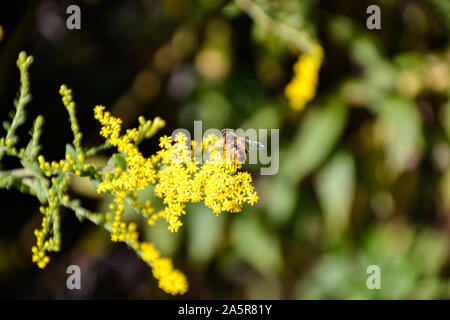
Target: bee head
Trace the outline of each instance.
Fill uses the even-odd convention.
[[[232,129],[225,128],[227,129],[223,129],[221,132],[223,139],[226,145],[231,146],[235,144],[236,142],[236,136]]]
[[[222,136],[232,135],[234,134],[232,129],[226,128],[224,130],[223,128],[221,132]]]

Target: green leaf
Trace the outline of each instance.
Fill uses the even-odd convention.
[[[385,160],[387,168],[391,173],[395,175],[400,173],[407,169],[410,164],[418,160],[421,154],[424,142],[423,139],[420,115],[415,105],[411,102],[401,97],[396,96],[383,98],[377,105],[377,109],[380,110],[380,117],[377,122],[381,127],[380,131],[383,135],[384,147],[386,156]]]
[[[7,171],[5,172],[0,172],[0,187],[4,188],[11,184],[13,180],[13,176],[12,176],[11,172]]]
[[[315,183],[316,189],[321,207],[324,213],[326,225],[329,231],[335,235],[339,235],[347,229],[350,221],[350,215],[354,198],[355,178],[355,166],[353,158],[349,152],[341,151],[334,156],[318,174]]]
[[[412,259],[416,262],[416,266],[421,266],[425,274],[431,275],[437,275],[448,260],[450,246],[448,241],[449,237],[443,233],[428,229],[423,229],[416,238],[415,248],[412,252]]]
[[[209,261],[219,246],[223,241],[226,216],[224,215],[216,215],[212,213],[210,209],[203,206],[196,206],[196,205],[189,209],[189,213],[187,216],[187,230],[189,231],[188,238],[188,253],[191,260],[198,264],[203,264]]]
[[[125,156],[121,153],[114,153],[108,161],[107,166],[114,167],[119,167],[123,170],[126,170],[127,166],[126,159],[125,161]]]
[[[70,155],[71,158],[76,161],[77,159],[77,154],[75,149],[72,145],[68,143],[67,145],[66,143],[66,153],[64,154],[69,155]]]
[[[250,264],[263,275],[270,277],[281,268],[282,263],[281,248],[280,242],[277,236],[271,233],[252,215],[246,214],[248,215],[242,215],[237,219],[234,220],[231,236],[233,246],[239,256]]]
[[[233,2],[231,2],[229,3],[223,7],[222,11],[221,9],[223,15],[228,18],[232,19],[242,15],[242,10]]]
[[[442,109],[441,110],[441,114],[440,118],[442,126],[444,127],[445,133],[447,137],[448,141],[450,141],[450,98],[444,105]]]
[[[285,224],[289,221],[293,214],[297,198],[296,189],[289,184],[280,176],[273,179],[267,182],[266,188],[263,194],[261,194],[261,199],[264,203],[264,205],[267,209],[267,213],[272,222],[277,226],[281,226]]]
[[[57,185],[61,184],[64,179],[68,179],[68,176],[66,174],[62,173],[63,174],[59,174],[56,178],[56,183]]]
[[[42,174],[42,170],[41,170],[36,162],[29,161],[25,160],[22,160],[20,161],[23,167],[29,170],[33,173],[37,175],[41,175]]]
[[[3,127],[5,131],[8,131],[9,130],[11,126],[10,122],[5,120],[5,121],[2,122]]]
[[[34,182],[34,190],[41,204],[47,202],[48,196],[48,188],[49,188],[47,180],[39,179],[35,179]]]
[[[179,231],[175,233],[171,232],[168,228],[168,223],[162,219],[160,219],[150,228],[145,228],[145,236],[146,240],[154,243],[156,248],[165,256],[174,256],[180,246],[183,232],[183,227],[181,227]]]
[[[96,190],[98,186],[102,181],[101,179],[92,179],[94,178],[90,179],[90,180],[92,184],[95,188]]]
[[[266,128],[264,129],[280,128],[281,117],[280,116],[279,111],[277,107],[273,105],[266,105],[257,110],[251,117],[241,124],[241,127],[245,130],[249,128]]]
[[[35,145],[31,142],[33,141],[31,139],[27,146],[24,153],[24,158],[35,159],[39,152],[41,148],[39,145]]]
[[[335,97],[329,100],[324,109],[315,109],[310,112],[298,131],[294,141],[289,148],[285,158],[287,160],[280,166],[282,175],[292,183],[296,183],[302,180],[308,174],[319,166],[329,154],[342,133],[346,122],[347,114],[347,110],[343,103],[340,99]]]
[[[354,38],[351,44],[351,53],[353,58],[360,64],[365,67],[370,68],[383,63],[383,58],[380,53],[380,49],[372,38],[361,36],[356,37],[358,38]]]

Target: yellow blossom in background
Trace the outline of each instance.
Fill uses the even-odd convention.
[[[312,100],[316,93],[319,71],[322,63],[323,55],[323,50],[319,45],[315,45],[310,54],[304,54],[300,55],[298,60],[294,66],[294,75],[292,81],[285,87],[285,94],[289,101],[291,107],[296,110],[302,110],[308,102]]]
[[[4,32],[3,33],[3,28],[0,24],[0,41],[2,41]]]

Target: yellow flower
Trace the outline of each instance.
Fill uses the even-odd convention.
[[[174,268],[171,260],[161,256],[151,243],[139,242],[135,224],[121,222],[125,198],[129,199],[133,207],[138,210],[151,226],[160,216],[169,223],[168,229],[175,233],[182,225],[180,217],[186,214],[185,207],[188,202],[202,202],[215,213],[228,212],[240,212],[246,203],[252,205],[258,201],[258,197],[251,183],[252,179],[250,173],[237,171],[242,165],[224,163],[222,155],[218,150],[223,150],[223,140],[210,135],[197,145],[188,140],[187,136],[180,133],[173,138],[166,136],[160,137],[160,150],[155,154],[147,158],[140,153],[136,145],[139,136],[138,129],[128,129],[124,135],[120,134],[122,121],[114,117],[101,106],[96,106],[94,110],[95,117],[102,125],[100,134],[124,156],[125,164],[113,168],[114,174],[105,173],[103,179],[97,187],[97,191],[114,195],[115,204],[109,207],[115,212],[113,217],[108,218],[112,241],[123,241],[137,252],[152,268],[154,277],[158,280],[159,287],[169,294],[184,294],[188,287],[187,280],[184,274]],[[150,202],[138,203],[136,191],[149,185],[154,185],[154,194],[163,200],[164,208],[156,214]],[[207,160],[202,164],[198,163],[190,146],[200,148],[207,156]]]
[[[140,252],[141,258],[152,266],[153,270],[153,276],[157,279],[159,283],[159,287],[166,292],[173,295],[180,294],[184,294],[188,288],[188,284],[185,275],[178,270],[174,269],[171,260],[168,258],[161,257],[159,252],[155,249],[153,245],[149,243],[144,242],[140,244]]]
[[[0,24],[0,42],[3,38],[3,33],[4,35],[3,28]]]
[[[185,275],[178,270],[174,269],[171,260],[167,258],[162,258],[155,261],[153,265],[153,274],[155,278],[159,280],[159,287],[166,292],[173,295],[178,294],[184,294],[187,290],[188,287]]]
[[[251,183],[252,179],[250,174],[246,172],[236,172],[241,166],[224,164],[221,154],[215,151],[222,150],[222,140],[209,136],[201,143],[209,156],[209,160],[200,165],[195,164],[192,153],[187,152],[186,137],[182,135],[176,137],[175,141],[158,152],[159,160],[167,166],[158,171],[154,192],[158,197],[162,198],[166,206],[162,213],[163,218],[169,223],[169,230],[176,232],[182,224],[179,218],[186,213],[184,209],[186,203],[203,201],[206,206],[212,209],[214,213],[218,214],[222,212],[240,212],[245,203],[252,205],[258,201],[258,197]]]
[[[119,233],[119,229],[122,215],[124,208],[123,200],[126,196],[124,192],[120,192],[116,197],[114,200],[116,202],[115,211],[114,222],[113,220],[111,231],[111,237],[112,241],[124,241],[123,237],[120,237]]]
[[[311,53],[312,54],[304,54],[300,55],[298,60],[294,66],[294,75],[292,81],[285,87],[285,94],[292,108],[296,110],[302,110],[308,102],[312,100],[316,93],[319,71],[322,63],[323,55],[323,50],[319,45],[315,45]]]
[[[126,170],[119,172],[118,177],[103,180],[97,187],[98,192],[108,192],[116,194],[122,191],[130,191],[141,190],[146,186],[155,182],[156,174],[154,163],[151,158],[145,158],[139,151],[133,142],[136,131],[129,129],[125,135],[120,136],[121,124],[121,119],[111,116],[109,112],[104,112],[104,106],[96,106],[94,110],[95,117],[102,125],[100,134],[107,139],[112,146],[117,147],[118,151],[126,155],[125,160],[127,164]]]
[[[189,148],[192,144],[183,133],[178,133],[173,142],[171,137],[164,136],[160,138],[160,150],[153,156],[146,158],[139,152],[133,141],[134,130],[128,130],[125,135],[120,135],[121,125],[121,120],[112,116],[109,112],[105,112],[103,106],[96,106],[94,110],[95,118],[99,120],[102,125],[100,133],[108,140],[111,145],[117,147],[118,151],[126,155],[127,168],[113,177],[105,178],[97,187],[98,192],[108,192],[115,194],[143,189],[146,185],[155,184],[154,194],[163,200],[165,207],[160,214],[169,224],[169,230],[176,232],[183,225],[180,219],[185,213],[185,203],[202,201],[217,214],[224,212],[240,212],[245,203],[252,205],[258,201],[258,197],[251,184],[252,180],[250,173],[236,171],[242,166],[225,164],[221,155],[217,150],[222,150],[222,139],[216,139],[214,135],[210,135],[203,140],[201,146],[209,154],[209,159],[204,163],[200,165],[196,163],[192,152]],[[117,225],[120,221],[121,213],[119,208],[116,212],[112,234],[117,234]],[[153,224],[153,219],[148,219],[149,225]],[[146,212],[153,212],[147,208]]]
[[[169,148],[171,145],[172,140],[171,137],[165,136],[164,136],[160,138],[160,142],[159,146],[162,148]]]

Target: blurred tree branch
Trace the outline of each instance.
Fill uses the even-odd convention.
[[[284,23],[278,21],[274,21],[263,9],[251,0],[234,0],[235,4],[252,18],[257,25],[267,31],[275,34],[289,43],[297,50],[304,53],[310,54],[313,48],[314,43],[315,43],[305,30],[298,30]]]

